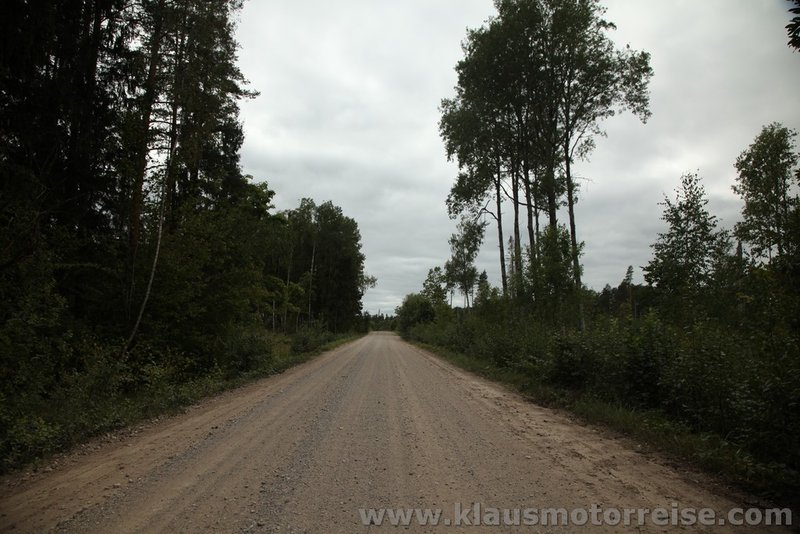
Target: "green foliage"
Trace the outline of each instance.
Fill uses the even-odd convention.
[[[407,337],[464,354],[469,358],[467,366],[479,371],[488,366],[501,377],[548,399],[572,399],[581,406],[616,406],[625,413],[644,414],[671,429],[680,428],[685,440],[667,448],[687,447],[684,452],[701,464],[725,471],[724,461],[738,446],[736,476],[763,489],[771,485],[769,477],[778,477],[784,485],[800,472],[800,426],[793,415],[800,404],[800,339],[789,333],[734,332],[719,322],[700,319],[687,326],[674,325],[652,310],[637,319],[599,318],[588,331],[566,330],[554,331],[518,314],[513,303],[496,295],[464,317],[453,314],[441,314],[432,321],[421,322],[403,332]],[[663,442],[669,434],[637,419],[635,431],[659,436]]]
[[[574,264],[572,260],[570,235],[567,229],[562,226],[547,226],[539,239],[538,246],[538,255],[528,262],[527,282],[532,289],[532,293],[544,317],[556,323],[563,319],[562,315],[566,308],[568,296],[575,297],[573,281],[575,277]],[[581,243],[579,254],[582,249]]]
[[[731,256],[728,232],[717,229],[717,218],[707,211],[705,193],[696,174],[686,174],[675,201],[665,200],[664,220],[670,225],[654,244],[654,258],[644,270],[648,286],[635,285],[631,266],[617,288],[607,287],[600,293],[571,291],[570,235],[563,227],[547,226],[529,259],[527,280],[535,302],[504,298],[484,281],[473,310],[437,310],[433,320],[421,321],[400,332],[407,337],[464,354],[456,358],[468,368],[507,380],[540,399],[571,407],[574,411],[645,437],[704,466],[728,474],[751,488],[785,495],[796,491],[800,467],[800,427],[796,415],[800,402],[800,286],[797,282],[796,255],[785,237],[779,253],[770,263],[747,262],[741,250]],[[752,146],[746,157],[748,165],[759,159],[758,169],[773,169],[777,161],[791,162],[782,176],[787,176],[795,160],[783,148],[758,155]],[[759,228],[774,227],[771,210],[746,209],[744,224]],[[589,328],[574,328],[575,298],[589,304]],[[797,210],[790,201],[785,212],[791,215]]]
[[[444,273],[449,286],[458,288],[464,296],[468,308],[474,287],[478,280],[478,274],[474,263],[484,236],[485,224],[468,218],[462,218],[457,229],[457,233],[453,234],[449,240],[451,251],[451,257],[445,264]]]
[[[654,251],[653,258],[644,269],[646,281],[658,288],[661,294],[674,302],[682,298],[681,305],[692,304],[700,292],[710,287],[715,272],[730,248],[730,239],[726,231],[717,229],[717,218],[705,209],[708,202],[703,187],[697,174],[687,173],[681,179],[681,187],[678,191],[674,202],[667,197],[662,204],[665,208],[662,218],[668,225],[667,231],[659,234],[658,239],[652,246]]]
[[[421,294],[427,298],[431,303],[438,304],[445,304],[447,301],[447,295],[451,286],[446,273],[441,267],[437,266],[428,270],[428,274],[423,284]]]
[[[434,306],[428,298],[420,294],[410,294],[405,297],[401,306],[396,309],[397,329],[402,333],[408,333],[412,327],[433,321],[435,317]]]
[[[293,334],[291,340],[291,347],[293,352],[298,353],[310,352],[332,341],[335,337],[330,331],[322,329],[318,326],[304,326]]]
[[[798,155],[795,151],[794,139],[797,133],[777,123],[764,127],[753,143],[738,158],[735,165],[738,172],[737,183],[731,188],[744,199],[743,220],[736,225],[736,236],[752,246],[753,255],[758,258],[777,256],[782,259],[800,254],[800,238],[792,226],[792,219],[800,209],[800,198],[797,193],[800,179],[796,185],[792,183],[797,174]]]
[[[797,477],[800,433],[797,423],[786,418],[797,409],[800,314],[800,205],[796,190],[800,177],[794,143],[795,132],[775,123],[767,126],[735,163],[739,176],[734,189],[744,200],[743,220],[735,227],[739,243],[734,255],[731,236],[708,209],[705,191],[697,174],[685,173],[675,199],[665,198],[663,219],[668,225],[653,245],[653,259],[644,267],[646,286],[634,284],[632,266],[618,287],[607,286],[598,294],[582,286],[581,249],[574,214],[578,188],[571,173],[574,160],[590,155],[604,120],[625,109],[646,121],[650,114],[648,84],[653,74],[648,53],[616,48],[609,34],[614,28],[597,0],[497,0],[497,15],[466,35],[454,98],[442,100],[439,130],[449,159],[456,159],[460,171],[447,199],[448,214],[473,219],[487,215],[498,224],[502,292],[479,278],[463,246],[464,228],[450,240],[452,256],[443,273],[431,269],[421,295],[409,295],[398,310],[399,330],[405,337],[460,353],[454,357],[469,368],[499,376],[549,399],[573,399],[572,407],[636,427],[663,440],[673,431],[683,436],[672,445],[700,452],[700,464],[722,468],[728,460],[742,479],[777,477],[776,488]],[[478,281],[472,309],[450,309],[441,293],[456,286],[468,299]],[[513,230],[505,256],[503,202],[511,202]],[[564,206],[569,225],[558,224]],[[527,237],[519,225],[527,214]]]
[[[393,331],[397,328],[396,323],[397,322],[395,317],[380,313],[376,315],[370,315],[369,313],[365,313],[365,317],[368,322],[368,331]]]
[[[577,292],[582,290],[580,259],[581,245],[577,237],[574,212],[578,187],[570,170],[575,158],[587,158],[594,146],[594,137],[603,134],[602,121],[626,109],[645,120],[650,116],[648,84],[653,74],[647,53],[626,48],[618,51],[609,35],[615,26],[603,18],[605,11],[597,0],[504,0],[495,2],[498,14],[480,28],[469,30],[463,45],[464,57],[456,66],[458,78],[454,97],[442,100],[439,128],[449,158],[458,161],[459,173],[447,199],[449,216],[487,214],[497,223],[503,293],[536,298],[525,285],[519,211],[527,210],[527,237],[530,254],[538,265],[540,240],[558,241],[558,237],[539,234],[540,213],[545,213],[553,232],[559,233],[558,208],[566,204],[569,218],[568,250],[556,261],[547,257],[544,268],[549,269],[565,261],[571,262],[569,285]],[[502,205],[508,199],[512,204],[514,226],[510,284],[507,280]],[[461,270],[457,275],[469,283],[476,273]]]
[[[794,15],[790,23],[786,25],[786,28],[789,39],[788,45],[796,50],[800,50],[800,0],[794,0],[795,6],[789,9],[789,12]]]
[[[305,198],[297,209],[279,214],[273,213],[273,190],[242,173],[239,153],[243,140],[238,101],[254,96],[237,65],[235,22],[242,1],[73,2],[42,5],[15,1],[3,23],[4,34],[19,45],[14,53],[0,52],[3,99],[0,109],[0,345],[0,470],[4,471],[90,436],[174,407],[252,375],[268,373],[298,360],[290,351],[313,351],[334,337],[330,333],[362,328],[361,296],[376,280],[365,273],[358,224],[330,202],[319,205]]]
[[[176,409],[202,397],[239,384],[245,379],[263,376],[276,372],[305,359],[311,354],[342,338],[320,329],[303,329],[290,338],[259,329],[231,331],[224,341],[220,361],[227,362],[228,368],[216,367],[200,375],[193,373],[190,355],[141,341],[123,358],[119,357],[119,343],[105,344],[87,334],[72,336],[68,349],[73,361],[80,361],[80,367],[62,371],[58,377],[46,374],[46,369],[38,376],[39,388],[4,380],[0,392],[0,471],[4,472],[48,454],[62,450],[89,437]]]

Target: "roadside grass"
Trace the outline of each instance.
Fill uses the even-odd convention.
[[[55,393],[47,404],[32,406],[37,415],[4,431],[6,454],[0,461],[0,474],[27,468],[37,469],[50,462],[53,456],[96,437],[158,417],[177,413],[198,401],[284,371],[292,367],[308,361],[319,355],[360,338],[366,334],[350,334],[337,337],[325,343],[299,351],[292,350],[293,340],[287,336],[280,336],[273,339],[271,354],[252,370],[235,374],[218,368],[200,377],[176,383],[164,369],[154,366],[143,380],[146,385],[126,394],[117,387],[99,394],[93,389],[102,387],[97,384],[88,387],[84,384]]]
[[[323,353],[363,337],[366,334],[350,334],[338,338],[319,346],[300,352],[293,352],[289,338],[281,340],[273,346],[272,358],[268,363],[257,368],[231,377],[220,371],[215,372],[191,381],[180,384],[167,385],[167,390],[153,398],[150,390],[136,397],[131,415],[126,421],[121,421],[117,428],[133,424],[145,419],[168,413],[174,413],[190,405],[203,399],[285,371],[290,368],[308,361]]]
[[[536,404],[565,410],[587,423],[602,426],[617,432],[650,449],[665,453],[669,458],[683,462],[716,476],[723,482],[795,510],[800,509],[800,483],[784,465],[759,462],[745,450],[712,433],[698,433],[656,411],[642,411],[596,399],[582,392],[557,388],[537,381],[524,369],[499,366],[492,362],[438,346],[415,341],[408,341],[416,346],[433,353],[467,371],[508,386]]]

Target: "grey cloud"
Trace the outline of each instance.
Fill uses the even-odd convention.
[[[367,293],[363,302],[369,312],[392,311],[406,293],[418,290],[429,268],[444,263],[450,253],[447,241],[456,224],[447,217],[444,201],[458,169],[446,160],[437,129],[439,100],[452,95],[455,78],[453,67],[462,55],[460,45],[468,27],[477,27],[494,12],[491,0],[388,1],[368,0],[269,2],[250,0],[243,10],[239,31],[241,68],[261,97],[241,105],[246,137],[243,149],[242,168],[275,189],[278,209],[293,208],[302,197],[333,201],[360,224],[369,273],[378,277],[378,286]],[[625,114],[610,118],[589,162],[578,162],[575,172],[584,177],[577,212],[579,238],[585,241],[585,281],[596,289],[619,282],[629,264],[637,268],[650,260],[650,245],[663,228],[659,203],[665,194],[671,197],[683,172],[700,172],[710,198],[710,207],[728,228],[737,220],[740,204],[730,189],[735,173],[732,163],[765,124],[778,120],[791,127],[800,128],[800,113],[795,93],[800,83],[800,56],[786,47],[783,27],[788,19],[784,3],[743,0],[685,1],[609,0],[607,17],[619,26],[612,35],[619,44],[650,51],[655,74],[651,88],[652,119],[645,125]],[[496,231],[491,225],[477,263],[499,284]]]

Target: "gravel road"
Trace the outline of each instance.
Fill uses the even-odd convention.
[[[182,413],[95,441],[59,458],[51,467],[5,477],[0,488],[0,530],[19,532],[63,531],[70,532],[329,532],[396,531],[384,515],[384,526],[363,526],[359,508],[441,508],[440,523],[461,521],[460,528],[421,526],[413,520],[408,528],[415,531],[500,532],[602,531],[661,532],[679,530],[676,526],[579,526],[476,527],[475,522],[493,522],[492,507],[501,512],[500,523],[515,522],[514,510],[563,508],[573,514],[573,509],[608,508],[711,508],[724,514],[732,508],[753,506],[698,474],[673,465],[653,454],[638,452],[636,444],[576,423],[563,413],[536,406],[500,386],[471,375],[389,333],[373,333],[287,371],[202,402]],[[728,525],[713,532],[733,531]],[[758,531],[753,526],[734,531]]]

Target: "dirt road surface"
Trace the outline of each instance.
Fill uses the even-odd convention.
[[[412,520],[410,530],[472,532],[478,519],[492,521],[486,509],[588,508],[593,504],[606,508],[709,507],[726,514],[731,508],[751,506],[738,497],[724,496],[699,475],[672,467],[653,455],[637,452],[636,445],[574,422],[561,413],[536,406],[495,384],[466,373],[388,333],[374,333],[292,369],[200,403],[184,413],[132,429],[81,448],[38,472],[6,476],[0,488],[0,530],[16,532],[327,532],[396,531],[384,516],[384,526],[363,526],[359,508],[441,508],[440,521],[462,522],[459,528],[421,526]],[[644,526],[569,527],[560,531],[676,531],[680,527]],[[553,527],[504,527],[481,527],[493,532],[517,531],[548,532],[561,530]],[[754,527],[734,528],[713,528],[714,532],[759,530]],[[462,515],[475,503],[481,503],[481,514]]]

